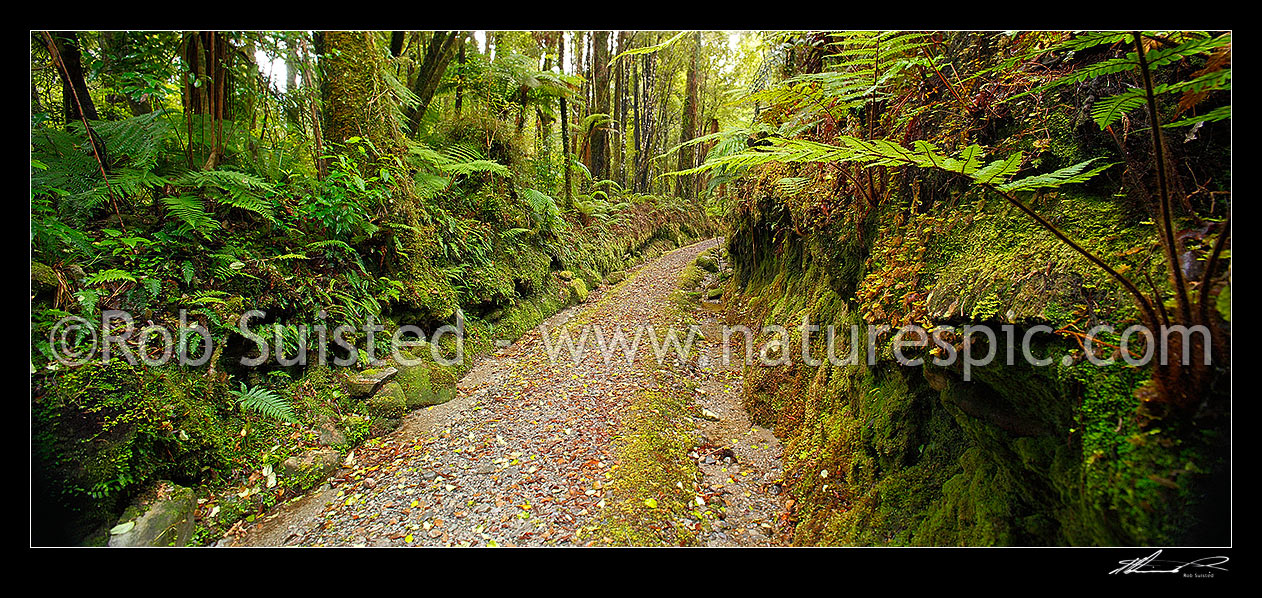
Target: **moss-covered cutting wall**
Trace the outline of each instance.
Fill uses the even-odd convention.
[[[794,332],[784,345],[794,357],[792,365],[746,367],[745,404],[754,419],[785,440],[786,477],[794,497],[795,543],[811,545],[1092,545],[1172,544],[1196,540],[1225,541],[1225,420],[1199,421],[1195,428],[1140,429],[1133,392],[1148,376],[1148,370],[1120,364],[1101,368],[1084,361],[1080,345],[1069,335],[1035,334],[1034,356],[1053,360],[1046,368],[1025,364],[1018,343],[1029,327],[1096,320],[1119,325],[1135,313],[1117,287],[1018,213],[998,205],[939,211],[909,219],[896,202],[855,225],[839,225],[807,235],[786,234],[789,218],[773,196],[751,196],[731,224],[728,246],[735,272],[727,303],[729,324],[780,325]],[[867,324],[910,324],[1010,326],[1017,340],[1017,366],[1001,364],[1008,347],[1001,333],[996,363],[973,370],[967,383],[959,367],[904,366],[895,359],[888,334],[877,338],[875,365],[866,364]],[[1125,217],[1112,201],[1085,193],[1043,197],[1039,204],[1060,226],[1101,254],[1113,255],[1139,243],[1151,230]],[[839,337],[848,338],[851,325],[859,325],[858,365],[805,365],[800,357],[802,317],[809,315],[812,325],[836,325]],[[824,361],[823,332],[812,334],[812,357]],[[782,177],[783,172],[757,173],[745,190],[758,189],[757,176]],[[836,356],[848,356],[849,342],[838,342]]]

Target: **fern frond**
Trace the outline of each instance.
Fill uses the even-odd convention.
[[[1231,118],[1231,106],[1227,105],[1215,109],[1202,115],[1183,119],[1163,125],[1164,128],[1192,125],[1199,122],[1214,122]]]
[[[247,388],[245,384],[241,383],[241,389],[229,391],[234,395],[238,404],[244,409],[256,412],[270,418],[292,423],[297,423],[297,419],[288,401],[273,391],[262,387]]]
[[[790,197],[799,193],[808,186],[810,179],[802,177],[785,177],[777,180],[774,184],[775,189],[780,193],[782,197]]]
[[[168,212],[183,222],[180,228],[182,232],[197,232],[206,238],[210,237],[211,233],[220,227],[220,223],[207,212],[201,199],[193,195],[181,195],[172,197],[163,197],[162,201]]]
[[[137,282],[137,279],[130,273],[126,271],[118,269],[107,269],[95,273],[89,276],[84,280],[84,284],[88,286],[92,286],[105,283],[124,281],[131,282]]]
[[[1038,188],[1053,188],[1068,184],[1085,182],[1115,164],[1111,163],[1096,167],[1089,170],[1086,168],[1100,158],[1094,158],[1050,173],[1031,176],[1002,185],[995,186],[1001,191],[1007,192],[1032,190]]]

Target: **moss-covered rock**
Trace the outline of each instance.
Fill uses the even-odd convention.
[[[370,395],[384,384],[394,378],[399,373],[396,367],[382,367],[369,369],[356,373],[352,373],[344,379],[343,388],[351,397],[362,397]]]
[[[712,254],[708,253],[703,253],[696,258],[695,263],[696,266],[708,272],[715,273],[719,270],[718,262]]]
[[[111,530],[108,545],[112,547],[186,547],[192,538],[195,520],[194,514],[196,499],[193,490],[164,480],[135,499]]]
[[[393,419],[402,417],[407,411],[407,398],[401,385],[397,382],[389,382],[371,397],[364,402],[365,414],[375,417],[389,418]]]
[[[574,279],[569,282],[569,287],[573,300],[580,303],[586,301],[589,293],[586,283],[581,279]]]
[[[52,268],[40,262],[31,261],[31,280],[33,291],[42,292],[56,289],[59,284],[59,280]]]
[[[397,381],[405,397],[407,410],[444,403],[455,397],[457,378],[448,368],[428,361],[422,361],[415,365],[399,365],[400,371]]]
[[[315,486],[338,470],[341,462],[341,456],[338,451],[330,448],[306,450],[281,462],[277,468],[286,486],[299,491],[304,491]]]

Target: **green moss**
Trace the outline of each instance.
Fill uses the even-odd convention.
[[[445,367],[428,361],[424,361],[417,365],[398,365],[399,373],[396,379],[405,398],[407,410],[444,403],[455,397],[457,379],[454,374]],[[408,354],[408,359],[415,359]]]
[[[581,279],[576,279],[569,282],[572,298],[577,302],[585,302],[588,296],[588,291],[586,283]]]
[[[698,544],[697,534],[691,525],[684,525],[682,521],[700,522],[693,500],[697,475],[696,464],[686,456],[692,445],[690,429],[684,422],[690,421],[680,396],[669,393],[643,392],[634,399],[628,417],[623,423],[621,439],[616,450],[619,466],[613,470],[611,479],[605,481],[607,507],[595,528],[583,530],[583,537],[604,544],[630,546],[673,546]]]
[[[1177,431],[1139,432],[1134,391],[1149,373],[1129,367],[1063,366],[1059,358],[1078,349],[1075,341],[1062,337],[1035,343],[1034,355],[1054,361],[1051,367],[993,365],[973,371],[973,382],[963,382],[960,370],[912,369],[894,363],[887,342],[878,345],[877,365],[806,367],[797,358],[791,366],[746,368],[744,392],[745,408],[756,423],[772,428],[785,444],[785,468],[796,501],[795,543],[838,545],[1101,545],[1166,543],[1185,536],[1198,516],[1182,514],[1198,504],[1195,490],[1222,462],[1208,457],[1210,441],[1191,443]],[[977,204],[975,214],[925,221],[922,271],[892,281],[927,298],[928,312],[957,324],[988,320],[1069,325],[1089,312],[1121,324],[1137,314],[1129,298],[1107,276],[1021,214],[991,200]],[[852,231],[822,231],[804,237],[774,232],[783,224],[763,216],[776,211],[761,206],[735,219],[728,243],[736,283],[727,305],[729,323],[784,326],[791,331],[786,347],[800,347],[801,334],[792,331],[806,314],[818,325],[867,325],[857,311],[859,282],[906,257],[882,252],[885,246],[905,251],[916,244],[889,242],[888,235],[911,235],[909,225],[894,226],[894,209],[872,216],[886,227],[863,235],[872,248],[869,260]],[[1081,193],[1065,192],[1033,198],[1031,203],[1066,232],[1117,265],[1151,242],[1151,229],[1128,220],[1113,201]],[[824,350],[817,335],[814,356],[821,358]]]
[[[363,414],[374,417],[393,419],[400,418],[407,412],[407,399],[402,387],[398,382],[389,382],[376,393],[365,401],[363,405]]]
[[[31,261],[31,281],[34,288],[39,289],[54,289],[60,284],[59,279],[55,272],[48,266],[39,262]]]

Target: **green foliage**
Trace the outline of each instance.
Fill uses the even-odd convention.
[[[268,389],[261,387],[249,388],[242,382],[240,389],[232,389],[228,391],[235,397],[238,404],[244,409],[256,412],[273,419],[293,423],[297,421],[290,405],[283,397]]]
[[[196,195],[179,195],[175,196],[162,198],[162,202],[165,206],[168,212],[181,222],[178,232],[182,234],[196,233],[208,240],[221,224],[207,211],[204,201]]]

